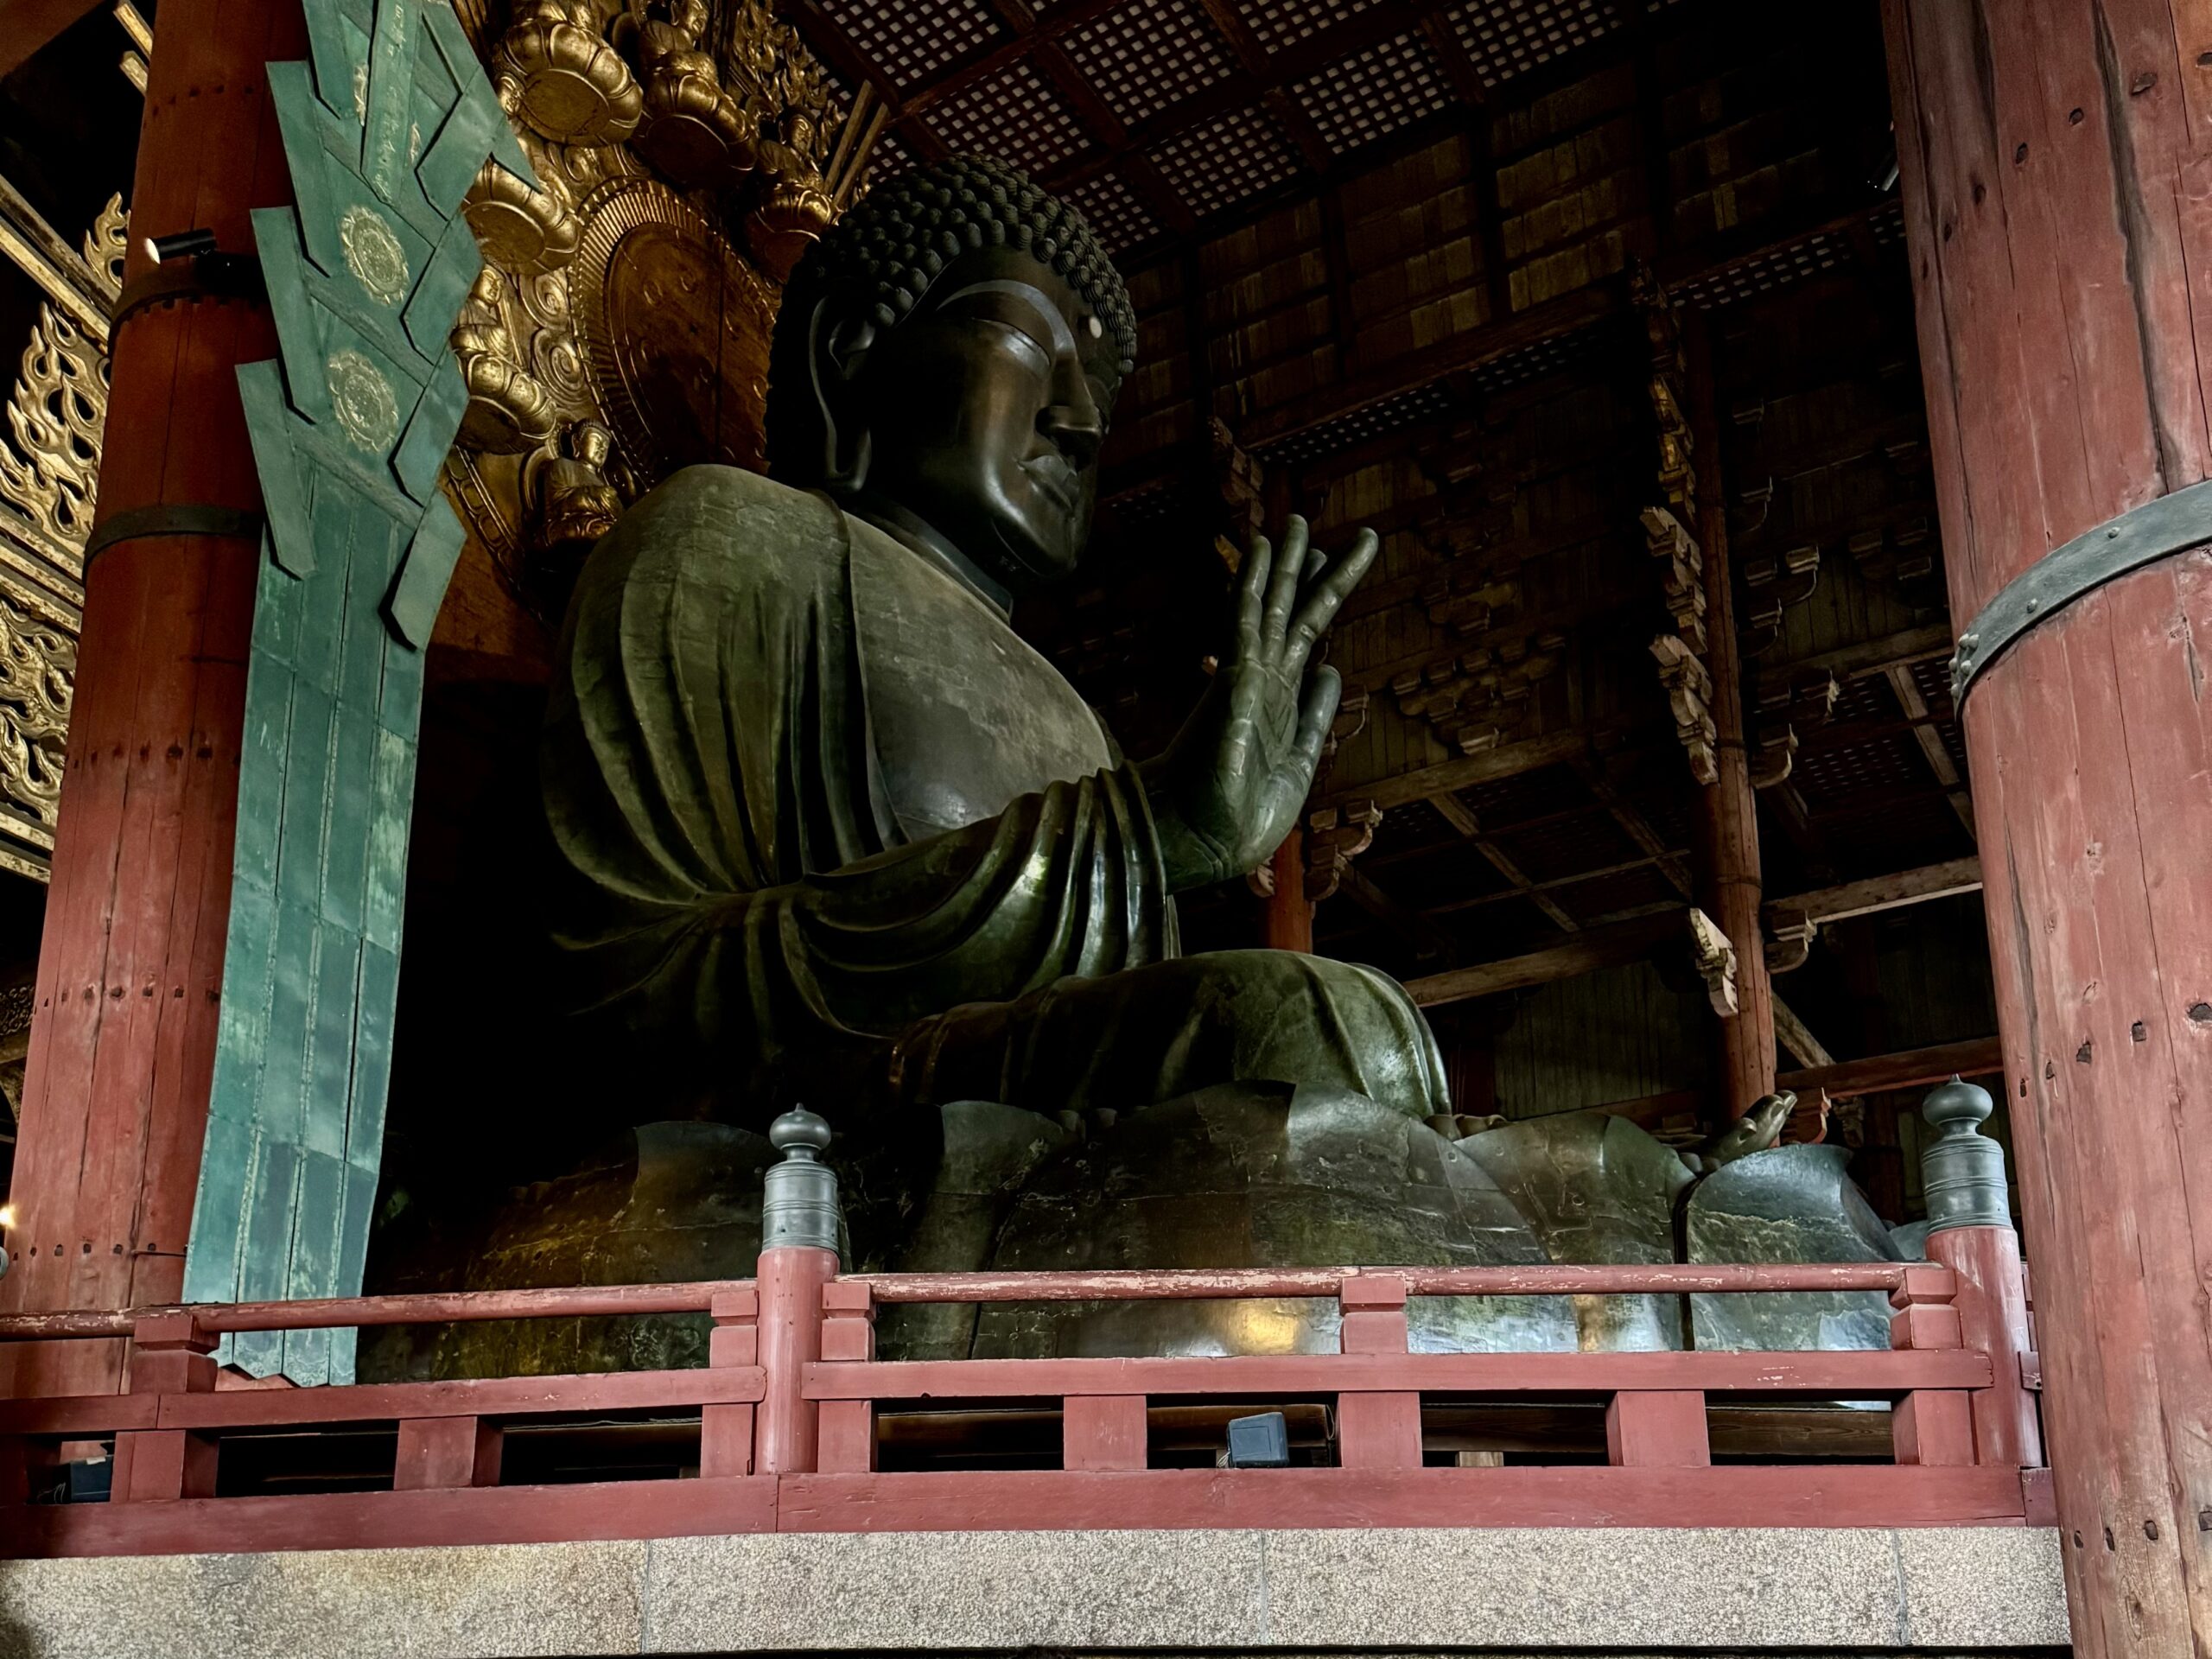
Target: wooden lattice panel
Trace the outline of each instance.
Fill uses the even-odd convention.
[[[1061,194],[1065,200],[1081,213],[1112,254],[1159,235],[1160,227],[1155,217],[1117,174],[1103,173],[1066,188]]]
[[[1376,0],[1247,0],[1242,8],[1246,23],[1259,43],[1270,52],[1278,52],[1323,29],[1344,22],[1377,3]]]
[[[1840,237],[1822,232],[1796,244],[1726,269],[1708,278],[1682,285],[1675,290],[1680,299],[1709,311],[1786,287],[1847,263],[1853,257],[1847,243]]]
[[[1153,155],[1155,163],[1188,208],[1201,216],[1217,212],[1291,178],[1298,170],[1297,156],[1273,120],[1255,109],[1229,111],[1168,142]]]
[[[930,0],[921,6],[895,0],[820,0],[824,14],[843,31],[860,52],[903,90],[924,82],[946,66],[1001,39],[1001,29],[982,0]]]
[[[1473,0],[1447,14],[1452,30],[1486,87],[1496,86],[1561,54],[1602,37],[1622,25],[1621,10],[1610,0]]]
[[[1503,832],[1494,838],[1497,844],[1532,881],[1543,882],[1630,862],[1639,856],[1639,850],[1611,816],[1595,808],[1587,812],[1543,823],[1523,832]]]
[[[991,157],[1035,175],[1084,150],[1088,142],[1081,128],[1028,59],[1020,59],[1001,72],[959,92],[930,112],[929,124],[955,152]]]
[[[1451,100],[1439,68],[1417,35],[1408,33],[1333,62],[1290,88],[1334,152],[1354,150],[1445,108]]]
[[[1068,54],[1119,121],[1130,127],[1217,82],[1232,71],[1232,62],[1217,34],[1188,0],[1135,0],[1072,32],[1065,40]]]
[[[1298,465],[1449,413],[1452,401],[1447,390],[1440,385],[1430,385],[1372,404],[1336,420],[1307,429],[1265,448],[1262,458],[1274,463]]]

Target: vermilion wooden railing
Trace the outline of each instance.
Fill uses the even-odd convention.
[[[130,1339],[128,1394],[0,1402],[0,1550],[11,1554],[84,1554],[648,1537],[741,1531],[1390,1525],[2018,1524],[2037,1510],[2043,1482],[2021,1363],[2024,1321],[2004,1318],[1974,1274],[1937,1265],[1325,1269],[1012,1274],[839,1275],[829,1251],[785,1246],[763,1251],[754,1281],[23,1315],[0,1320],[0,1339]],[[693,1370],[301,1389],[219,1389],[212,1349],[224,1332],[448,1321],[704,1312],[714,1320],[708,1366]],[[1733,1294],[1885,1290],[1896,1310],[1891,1351],[1414,1354],[1407,1351],[1409,1296]],[[873,1357],[874,1310],[887,1304],[1333,1296],[1342,1309],[1341,1352],[1322,1355],[879,1362]],[[1147,1469],[1147,1407],[1203,1401],[1322,1402],[1333,1408],[1338,1466],[1264,1470]],[[502,1486],[501,1434],[506,1425],[697,1412],[698,1478]],[[1061,1412],[1061,1469],[878,1471],[878,1410],[912,1403],[1040,1402]],[[1604,1404],[1607,1464],[1424,1468],[1422,1403],[1564,1399]],[[1716,1396],[1734,1402],[1891,1401],[1893,1462],[1712,1465],[1706,1407]],[[240,1436],[396,1424],[390,1490],[223,1497],[223,1447]],[[113,1438],[112,1498],[105,1503],[30,1503],[38,1474],[67,1445]]]

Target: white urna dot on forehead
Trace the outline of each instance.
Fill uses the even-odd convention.
[[[1086,325],[1090,336],[1094,340],[1101,338],[1104,331],[1102,319],[1093,313],[1086,317]]]

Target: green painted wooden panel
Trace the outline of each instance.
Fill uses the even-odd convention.
[[[305,1298],[353,1294],[361,1284],[385,1122],[423,680],[422,658],[463,538],[437,483],[467,399],[446,340],[481,260],[458,206],[487,157],[536,182],[451,10],[439,0],[307,0],[310,60],[270,67],[270,85],[296,205],[256,213],[253,226],[278,334],[279,358],[239,370],[240,393],[266,501],[269,551],[257,585],[219,1048],[185,1284],[190,1300]],[[241,1334],[223,1351],[229,1363],[306,1383],[351,1380],[351,1333]]]

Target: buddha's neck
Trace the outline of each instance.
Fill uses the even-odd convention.
[[[842,507],[945,570],[1003,616],[1010,614],[1013,597],[1011,591],[992,579],[927,522],[902,505],[870,491],[863,490],[838,496]]]

